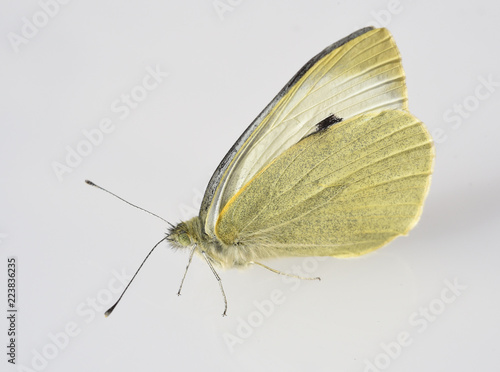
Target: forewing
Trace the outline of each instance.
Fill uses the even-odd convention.
[[[407,98],[404,74],[398,49],[389,32],[385,29],[375,29],[367,28],[359,31],[325,49],[305,65],[252,124],[237,142],[223,160],[213,176],[206,191],[200,212],[200,216],[205,223],[205,231],[214,237],[215,224],[221,211],[232,197],[266,165],[305,136],[314,132],[318,123],[332,115],[345,119],[373,110],[390,109],[407,109]]]
[[[286,256],[314,256],[325,255],[341,257],[356,256],[366,253],[383,245],[399,235],[406,234],[418,221],[429,186],[433,166],[434,148],[429,134],[423,124],[409,113],[401,110],[389,110],[376,113],[363,114],[335,125],[305,138],[287,150],[262,170],[227,203],[221,213],[216,226],[216,235],[225,245],[235,244],[255,251],[259,257]]]

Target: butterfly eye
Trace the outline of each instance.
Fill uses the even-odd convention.
[[[192,244],[191,239],[187,233],[183,232],[182,232],[178,234],[177,241],[183,246],[188,246]]]

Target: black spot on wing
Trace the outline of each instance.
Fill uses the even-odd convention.
[[[315,125],[315,130],[301,139],[302,140],[310,136],[323,131],[335,124],[342,121],[343,119],[338,117],[334,114],[332,114]]]
[[[316,129],[314,133],[316,133],[326,129],[334,124],[335,124],[342,121],[343,119],[338,117],[334,114],[332,114],[318,123],[316,125]]]

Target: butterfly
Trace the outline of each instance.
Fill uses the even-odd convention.
[[[407,89],[399,51],[389,31],[383,28],[367,27],[359,30],[329,46],[306,63],[241,135],[222,160],[208,183],[198,216],[171,226],[165,239],[176,248],[190,248],[189,261],[181,283],[181,289],[194,253],[201,256],[211,268],[219,283],[225,302],[224,316],[227,310],[227,300],[216,268],[243,268],[256,264],[280,274],[288,275],[265,265],[260,261],[279,257],[310,256],[354,257],[376,250],[400,235],[406,235],[419,220],[430,183],[435,155],[433,141],[424,124],[408,111]]]

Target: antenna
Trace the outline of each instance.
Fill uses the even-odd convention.
[[[131,203],[115,194],[100,186],[96,184],[89,180],[85,180],[85,184],[86,183],[108,193],[117,198],[134,207],[141,210],[146,212],[162,220],[171,226],[171,227],[175,227],[169,222],[163,218],[143,208]]]
[[[113,306],[110,307],[105,313],[105,317],[108,317],[113,311],[120,301],[132,282],[144,264],[145,262],[154,250],[159,244],[168,238],[168,236],[166,236],[154,245],[154,246],[150,251],[139,267],[134,275],[118,299]]]

